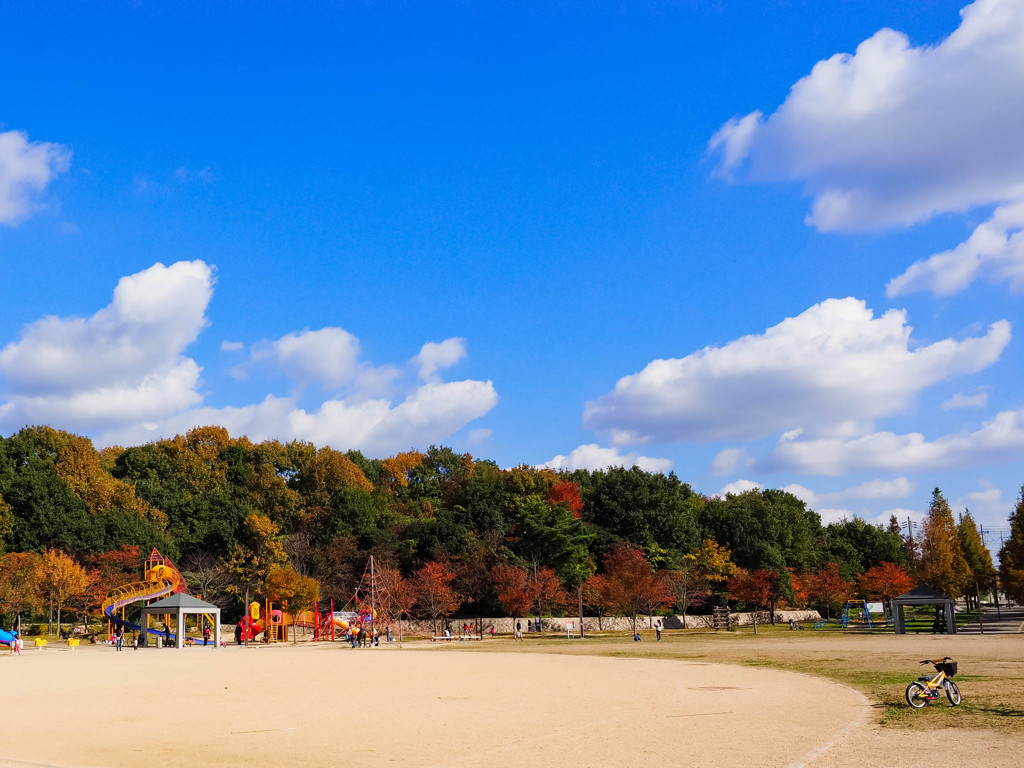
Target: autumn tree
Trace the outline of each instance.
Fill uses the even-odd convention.
[[[605,576],[605,598],[609,606],[620,614],[631,619],[634,635],[637,631],[637,617],[644,609],[652,607],[658,610],[672,604],[673,596],[665,578],[654,573],[642,550],[630,544],[618,543],[611,548],[603,561]]]
[[[913,588],[914,582],[904,567],[891,563],[882,563],[869,569],[858,578],[858,590],[866,597],[881,599],[888,606],[888,614],[892,614],[892,600]]]
[[[25,553],[10,553],[0,558],[0,604],[14,616],[14,624],[20,628],[20,614],[36,610],[42,598],[40,591],[40,576],[42,559],[37,553],[27,552]]]
[[[728,591],[731,598],[742,602],[750,609],[753,621],[754,633],[757,634],[757,610],[768,605],[772,596],[776,576],[773,572],[765,570],[749,571],[739,567],[728,583]]]
[[[279,605],[281,610],[293,614],[293,641],[297,642],[294,617],[298,612],[309,609],[319,598],[319,583],[314,579],[300,575],[291,567],[273,569],[266,579],[265,592],[269,600]]]
[[[548,503],[554,505],[563,504],[572,514],[578,520],[584,507],[579,485],[571,480],[564,480],[555,483],[548,494],[547,499]]]
[[[1009,536],[1004,542],[999,552],[1000,566],[1000,579],[1003,590],[1008,597],[1019,604],[1024,604],[1024,486],[1022,486],[1017,502],[1009,518],[1010,528]]]
[[[287,556],[278,538],[279,531],[278,526],[265,516],[253,514],[245,519],[240,542],[234,546],[225,566],[233,582],[226,589],[244,600],[245,609],[248,610],[250,597],[265,586],[267,578],[274,569],[286,562]]]
[[[996,572],[994,568],[990,551],[983,541],[978,527],[969,511],[965,509],[958,522],[957,530],[962,552],[968,567],[974,588],[973,600],[975,609],[980,610],[980,596],[983,591],[987,591],[993,580]]]
[[[703,603],[712,595],[713,590],[726,584],[736,569],[736,565],[732,562],[730,550],[711,539],[705,539],[702,544],[680,559],[680,566],[669,573],[669,583],[675,595],[675,602],[683,617],[684,629],[686,612],[693,605]]]
[[[85,556],[82,564],[89,578],[88,590],[82,595],[82,609],[98,613],[111,591],[128,583],[140,581],[142,577],[141,570],[143,559],[138,545],[123,545],[118,549]]]
[[[603,629],[602,621],[609,608],[607,600],[608,589],[606,584],[607,580],[604,574],[594,574],[583,583],[581,590],[581,595],[585,606],[597,614],[599,629]]]
[[[513,620],[527,616],[533,604],[534,599],[531,588],[529,573],[523,568],[505,563],[500,563],[494,567],[492,572],[497,598],[503,609]]]
[[[964,558],[952,511],[937,487],[933,492],[932,502],[923,526],[923,534],[921,544],[921,558],[917,576],[921,583],[954,599],[964,594],[971,582],[970,567]]]
[[[432,561],[427,563],[412,576],[412,588],[418,608],[431,619],[433,632],[437,634],[437,621],[443,617],[447,617],[458,610],[461,604],[461,597],[451,585],[456,578],[456,573],[444,563]]]
[[[830,618],[832,609],[837,609],[847,600],[851,590],[851,585],[842,578],[838,564],[830,562],[815,572],[807,576],[805,580],[805,588],[810,600],[825,608],[826,618]]]
[[[533,573],[529,574],[528,591],[532,597],[532,606],[538,618],[551,611],[567,604],[568,599],[553,570],[546,568],[542,568]]]
[[[376,570],[377,593],[383,615],[397,619],[399,626],[399,642],[403,641],[403,619],[410,617],[416,604],[416,594],[411,581],[404,578],[399,569],[385,566]]]
[[[86,592],[89,581],[85,569],[62,551],[48,549],[43,554],[39,574],[39,589],[49,608],[50,614],[50,621],[48,625],[48,632],[52,632],[52,613],[55,606],[57,611],[57,626],[60,631],[62,606],[70,599]]]

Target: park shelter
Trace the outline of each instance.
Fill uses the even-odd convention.
[[[141,626],[140,647],[146,647],[148,640],[147,620],[149,616],[157,616],[174,615],[176,620],[175,645],[179,648],[184,647],[184,619],[186,615],[211,615],[214,620],[212,638],[214,647],[220,647],[221,624],[220,611],[219,607],[190,595],[182,593],[178,593],[153,603],[143,608]]]
[[[913,589],[893,599],[892,603],[894,618],[894,634],[906,634],[904,608],[908,606],[918,606],[935,605],[943,607],[946,624],[946,633],[955,634],[956,630],[953,606],[953,600],[949,597],[927,587],[919,585]]]

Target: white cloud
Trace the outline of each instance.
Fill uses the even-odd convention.
[[[831,492],[818,493],[800,484],[792,484],[785,486],[782,490],[792,493],[817,511],[837,505],[842,502],[853,500],[901,499],[911,496],[917,485],[909,479],[901,477],[890,480],[877,479],[863,482],[855,486]]]
[[[295,399],[269,396],[259,403],[240,407],[196,408],[150,424],[130,423],[104,433],[96,440],[100,444],[133,444],[184,432],[197,425],[216,424],[226,427],[232,435],[244,434],[256,441],[275,438],[283,440],[302,439],[321,445],[329,445],[338,450],[358,449],[374,456],[383,456],[445,440],[471,421],[484,415],[496,405],[498,398],[492,382],[462,381],[426,385],[415,390],[398,405],[383,399],[359,400],[329,399],[312,411],[299,407]]]
[[[1004,500],[1000,489],[995,487],[989,482],[983,479],[979,481],[979,490],[968,493],[951,502],[951,507],[955,513],[959,513],[968,508],[976,522],[985,519],[993,519],[1003,523],[1012,505]]]
[[[229,352],[242,351],[245,347],[245,343],[238,341],[223,341],[220,346],[221,351]]]
[[[751,490],[760,489],[764,487],[761,483],[744,479],[739,479],[726,485],[720,490],[718,495],[723,497],[729,494],[738,495]]]
[[[983,464],[1019,461],[1024,457],[1024,410],[1001,412],[975,432],[950,435],[929,442],[920,432],[900,435],[889,432],[879,432],[857,437],[806,439],[795,433],[783,435],[761,468],[771,471],[789,471],[803,474],[836,475],[862,471],[916,471],[966,468]]]
[[[45,189],[57,174],[67,171],[70,166],[71,152],[69,148],[61,144],[33,141],[29,141],[27,134],[19,131],[0,132],[0,224],[14,225],[28,217],[36,208],[35,197]]]
[[[966,395],[959,393],[944,401],[940,407],[943,410],[947,410],[967,408],[984,408],[988,402],[988,396],[987,392],[982,391],[971,395]]]
[[[0,408],[0,426],[17,429],[25,424],[57,421],[72,428],[133,418],[155,418],[201,402],[197,389],[201,368],[182,354],[206,324],[205,311],[213,291],[213,270],[201,261],[175,263],[169,267],[159,264],[118,281],[111,304],[88,318],[46,317],[24,328],[19,341],[11,342],[0,351],[0,374],[4,378],[7,400]]]
[[[295,397],[267,396],[261,403],[225,408],[203,407],[199,364],[182,354],[206,325],[205,312],[213,292],[213,269],[200,261],[155,266],[120,280],[110,305],[87,318],[46,317],[26,327],[19,340],[0,349],[0,371],[6,391],[0,402],[0,428],[13,430],[29,423],[43,423],[93,435],[99,445],[139,443],[180,433],[198,425],[217,424],[256,440],[271,438],[308,440],[342,449],[359,448],[377,456],[442,441],[492,409],[499,399],[491,381],[428,382],[411,385],[397,397],[385,396],[384,390],[396,389],[401,370],[394,366],[374,367],[359,360],[359,341],[340,327],[298,332],[255,345],[251,363],[265,360],[282,369],[297,382],[347,388],[345,395],[327,399],[309,411]],[[240,347],[227,341],[221,347],[227,352]]]
[[[252,346],[251,358],[252,362],[270,361],[290,378],[300,384],[318,383],[326,388],[338,388],[353,381],[360,370],[360,345],[357,338],[343,329],[335,327],[327,327],[319,330],[294,332],[272,341],[262,341]]]
[[[917,291],[929,291],[940,296],[949,296],[960,292],[977,279],[983,277],[994,283],[1009,283],[1012,291],[1024,292],[1024,202],[997,208],[990,219],[977,227],[968,239],[956,247],[915,263],[902,274],[889,282],[885,291],[890,298]]]
[[[745,449],[739,448],[726,448],[719,452],[712,461],[709,470],[710,475],[718,477],[731,475],[738,471],[741,467],[750,467],[754,462],[752,457]]]
[[[412,363],[418,367],[420,378],[429,381],[436,379],[437,372],[449,368],[461,360],[466,356],[466,348],[465,339],[456,337],[447,339],[439,343],[435,342],[428,342],[423,345],[418,355],[413,358]]]
[[[965,211],[977,205],[1024,201],[1024,98],[1024,4],[1019,0],[980,0],[962,9],[960,27],[938,45],[915,47],[899,32],[884,28],[858,46],[855,54],[838,54],[816,64],[810,73],[793,86],[784,103],[766,118],[756,112],[725,124],[713,137],[708,148],[720,156],[720,170],[728,176],[746,166],[750,180],[793,180],[802,182],[814,201],[807,221],[821,230],[860,230],[919,222],[941,212]]]
[[[541,466],[559,470],[574,470],[578,469],[601,470],[611,467],[629,467],[636,466],[645,471],[653,473],[665,473],[671,469],[672,460],[647,457],[633,453],[623,454],[613,448],[603,448],[596,444],[585,444],[576,448],[568,455],[558,455]]]
[[[950,377],[979,371],[997,360],[1010,339],[1010,323],[1002,321],[992,324],[984,337],[959,340],[947,339],[923,346],[913,346],[904,311],[890,310],[877,319],[861,300],[829,299],[768,329],[764,334],[747,336],[720,347],[709,347],[683,358],[655,360],[638,373],[620,379],[612,392],[586,404],[583,423],[589,428],[610,432],[617,444],[678,441],[753,440],[797,428],[804,436],[820,434],[864,434],[876,418],[905,411],[923,388]]]

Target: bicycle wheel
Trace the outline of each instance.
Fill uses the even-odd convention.
[[[913,682],[907,686],[905,695],[907,703],[910,707],[918,709],[923,708],[927,703],[926,688],[921,682]]]
[[[946,694],[949,701],[952,706],[959,706],[962,700],[960,692],[955,683],[951,680],[945,680],[945,686]]]

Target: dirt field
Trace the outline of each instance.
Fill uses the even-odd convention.
[[[935,655],[957,656],[968,669],[983,658],[1002,659],[1007,666],[993,675],[1019,690],[1024,662],[1024,638],[830,637],[812,633],[700,636],[667,634],[664,643],[632,643],[621,639],[498,641],[444,645],[425,643],[357,650],[337,645],[113,652],[109,647],[26,649],[21,657],[0,656],[7,703],[0,743],[0,765],[107,766],[118,764],[318,765],[381,764],[422,766],[573,762],[584,765],[669,765],[694,762],[722,766],[917,766],[929,746],[939,746],[943,762],[1000,766],[1019,765],[1020,711],[1007,708],[1008,727],[977,727],[995,718],[967,709],[976,682],[964,677],[965,706],[955,710],[944,704],[902,719],[900,710],[842,684],[769,665],[815,672],[815,666],[842,665],[851,658],[895,659],[900,678],[890,683],[900,690],[916,673],[914,659]],[[956,730],[961,712],[970,725]]]

